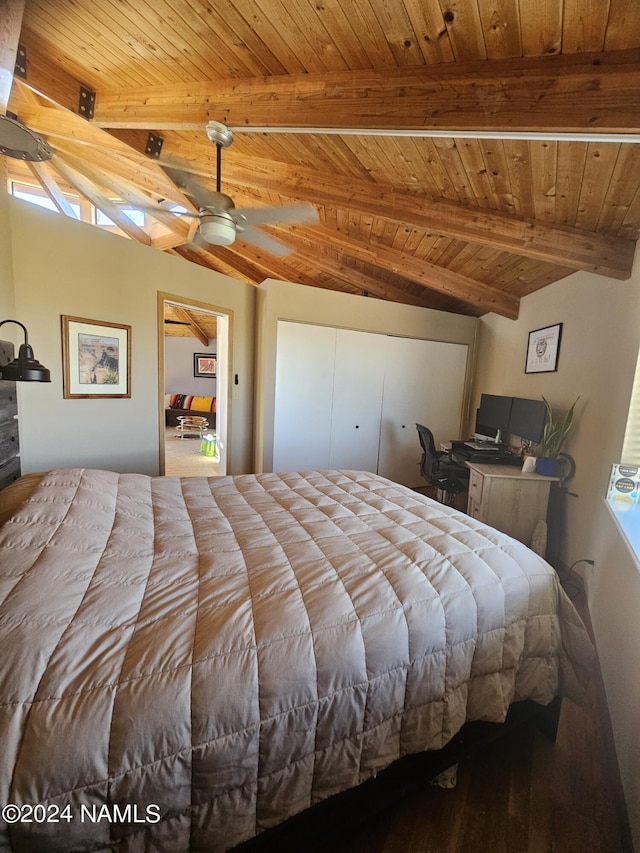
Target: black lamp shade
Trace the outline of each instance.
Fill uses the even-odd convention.
[[[22,344],[19,350],[19,355],[9,364],[0,367],[0,375],[3,380],[18,381],[27,381],[50,382],[50,371],[42,365],[34,358],[31,346]]]
[[[51,382],[50,371],[35,359],[32,347],[28,344],[28,336],[26,328],[22,323],[14,320],[5,320],[0,323],[0,327],[6,323],[13,323],[20,326],[24,330],[25,343],[20,345],[18,356],[11,362],[0,367],[0,379],[12,381],[26,381]]]

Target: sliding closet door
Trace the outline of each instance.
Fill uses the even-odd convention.
[[[279,320],[277,335],[273,470],[278,472],[329,468],[329,461],[331,418],[336,338],[336,329]]]
[[[377,472],[384,366],[384,336],[376,334],[343,329],[337,329],[331,428],[331,438],[329,463],[331,468],[365,470],[371,472]]]
[[[419,470],[421,452],[416,427],[417,421],[432,429],[437,444],[459,437],[467,356],[467,345],[404,338],[387,337],[379,463],[379,474],[411,487],[423,485]]]
[[[459,437],[468,346],[282,321],[278,322],[277,345],[273,471],[285,471],[333,468],[367,470],[412,487],[422,485],[418,467],[421,454],[415,423],[421,421],[433,431],[437,444]]]

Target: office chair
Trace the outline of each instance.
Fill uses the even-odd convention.
[[[438,499],[441,503],[452,504],[456,495],[468,490],[469,470],[466,466],[453,463],[447,451],[437,451],[432,432],[422,424],[416,424],[421,447],[423,452],[420,464],[420,473],[424,480],[431,486],[436,486]]]

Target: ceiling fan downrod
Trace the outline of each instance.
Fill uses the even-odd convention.
[[[221,155],[222,149],[228,147],[233,141],[233,132],[227,126],[220,122],[214,121],[210,121],[206,126],[206,132],[209,139],[216,147],[216,191],[221,193]]]

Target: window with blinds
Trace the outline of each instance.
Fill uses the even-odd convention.
[[[636,367],[635,378],[631,397],[630,406],[623,447],[621,461],[625,463],[640,464],[640,352]]]

